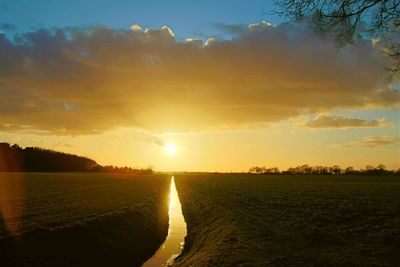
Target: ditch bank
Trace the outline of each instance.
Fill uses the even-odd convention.
[[[149,258],[165,240],[168,230],[168,186],[166,182],[165,190],[146,199],[146,201],[135,206],[122,208],[113,212],[75,222],[63,226],[47,227],[38,227],[33,230],[17,235],[8,235],[0,238],[0,266],[131,266],[139,266]],[[4,224],[0,215],[0,225]]]

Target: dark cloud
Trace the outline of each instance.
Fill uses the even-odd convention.
[[[137,27],[131,30],[117,30],[104,27],[59,29],[51,31],[44,29],[21,35],[12,42],[0,33],[0,122],[4,124],[29,126],[33,129],[66,135],[96,133],[118,127],[134,127],[165,131],[195,130],[216,127],[235,127],[239,125],[283,120],[300,115],[315,114],[341,108],[354,109],[397,106],[399,102],[399,92],[384,85],[384,57],[368,42],[360,43],[350,48],[338,50],[330,40],[315,38],[310,30],[300,26],[287,24],[274,26],[264,22],[249,26],[231,41],[211,39],[204,43],[198,40],[180,42],[175,39],[172,31],[167,26],[159,30],[142,30]]]
[[[0,30],[3,31],[15,31],[17,28],[15,24],[5,23],[0,23]]]
[[[356,118],[352,118],[341,116],[332,116],[322,115],[317,117],[317,118],[309,122],[304,126],[312,128],[346,128],[359,127],[357,128],[366,127],[381,127],[386,125],[386,121],[384,119],[378,120],[368,120]]]
[[[211,24],[217,29],[230,34],[235,35],[241,35],[246,33],[247,31],[247,27],[249,26],[242,24],[234,24],[216,23]]]

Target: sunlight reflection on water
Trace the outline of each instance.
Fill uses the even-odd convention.
[[[171,181],[170,192],[169,215],[169,226],[168,233],[167,237],[165,241],[151,258],[142,265],[144,267],[167,266],[171,265],[176,257],[181,253],[183,247],[184,241],[186,234],[186,223],[183,216],[182,211],[181,204],[177,192],[175,185],[174,178],[172,175]]]

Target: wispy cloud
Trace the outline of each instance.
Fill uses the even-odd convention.
[[[399,143],[400,140],[400,136],[391,136],[386,135],[382,136],[374,136],[364,137],[363,139],[345,144],[341,145],[341,147],[348,148],[362,148],[366,149],[371,148],[379,148]]]
[[[159,146],[165,146],[165,143],[161,138],[154,134],[146,132],[147,131],[136,130],[134,135],[136,139],[142,141],[142,142],[151,144]]]
[[[74,148],[74,146],[68,143],[63,142],[59,142],[54,144],[53,143],[53,147],[57,149],[67,149]]]
[[[0,30],[5,31],[15,31],[17,28],[15,24],[5,23],[0,23]]]
[[[387,122],[385,119],[375,120],[369,120],[357,118],[353,118],[342,116],[337,116],[319,115],[314,120],[308,121],[305,125],[306,127],[315,128],[349,128],[382,127],[387,126]]]
[[[238,126],[274,122],[302,115],[316,114],[342,108],[351,109],[398,106],[400,102],[399,91],[383,85],[385,60],[369,41],[339,51],[332,40],[315,38],[310,30],[298,25],[284,24],[276,26],[263,22],[245,27],[231,27],[232,32],[241,29],[233,40],[213,39],[206,43],[197,40],[179,42],[175,39],[172,30],[167,27],[160,29],[142,29],[137,25],[127,30],[119,30],[102,27],[57,29],[51,31],[43,29],[21,35],[13,42],[0,33],[0,122],[12,125],[25,125],[37,130],[47,131],[61,135],[94,134],[118,127],[133,127],[161,131],[187,131],[210,129],[223,126]]]

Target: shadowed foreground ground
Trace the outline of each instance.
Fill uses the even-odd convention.
[[[13,174],[1,173],[0,178],[0,266],[138,266],[153,254],[166,238],[168,227],[168,204],[169,176],[141,176],[106,174],[83,174],[79,173],[57,174]]]
[[[176,183],[188,229],[183,255],[176,262],[176,266],[343,266],[400,266],[400,181],[399,177],[315,176],[208,175],[175,175]]]

